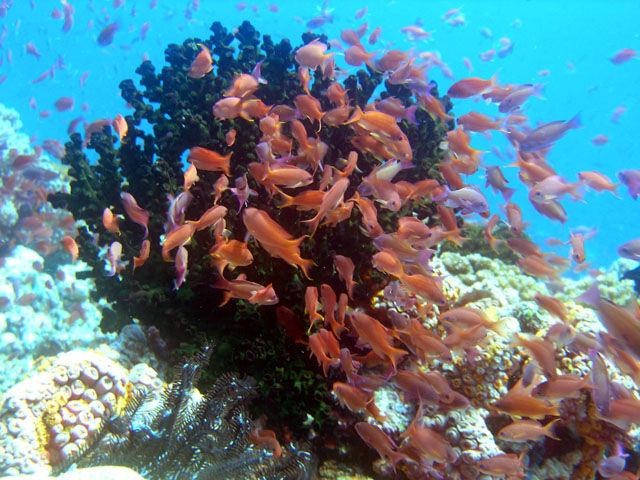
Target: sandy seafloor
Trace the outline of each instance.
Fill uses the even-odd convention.
[[[599,170],[613,178],[618,170],[638,167],[640,104],[634,86],[640,75],[640,61],[636,58],[618,66],[608,60],[620,48],[640,49],[636,26],[640,8],[637,2],[582,2],[580,8],[563,8],[556,2],[480,2],[455,6],[447,2],[328,2],[334,19],[316,31],[336,38],[342,28],[354,28],[366,20],[371,28],[383,26],[383,46],[437,51],[452,71],[455,79],[446,78],[438,68],[428,74],[445,91],[455,80],[469,75],[461,60],[466,57],[473,63],[473,75],[487,78],[497,72],[501,82],[546,83],[544,99],[530,99],[526,112],[533,123],[567,119],[580,112],[584,128],[569,132],[547,156],[560,173],[570,179],[583,170]],[[49,15],[58,2],[16,0],[2,19],[3,34],[0,97],[0,144],[28,152],[32,136],[36,144],[49,137],[65,142],[67,122],[80,114],[89,119],[114,116],[125,109],[117,88],[121,79],[131,78],[144,53],[159,67],[165,45],[193,36],[206,36],[209,23],[217,19],[230,28],[249,18],[257,29],[278,39],[287,36],[296,45],[307,21],[320,14],[321,5],[278,1],[276,13],[266,5],[238,10],[234,2],[202,1],[195,12],[192,2],[159,2],[154,10],[146,2],[127,1],[117,9],[109,2],[91,2],[92,9],[75,1],[74,29],[62,34],[60,22]],[[150,385],[159,383],[167,367],[150,352],[142,329],[134,324],[119,335],[100,333],[101,305],[90,299],[91,282],[74,278],[87,265],[62,262],[55,272],[42,272],[43,258],[33,250],[17,245],[2,261],[0,281],[0,297],[4,299],[0,312],[0,394],[6,393],[15,384],[35,373],[42,358],[76,350],[96,351],[127,369],[130,381]],[[633,298],[633,283],[620,277],[638,265],[636,261],[619,260],[615,250],[622,243],[640,236],[637,226],[638,205],[621,186],[619,195],[586,193],[584,202],[564,202],[570,219],[563,227],[540,216],[528,205],[525,189],[511,169],[504,169],[512,185],[519,190],[513,200],[522,206],[532,238],[541,243],[548,237],[567,238],[570,228],[596,227],[599,233],[585,244],[587,257],[603,273],[599,278],[603,294],[622,305]],[[477,291],[487,292],[484,300],[498,318],[512,317],[519,308],[537,309],[531,298],[536,293],[552,293],[575,307],[584,331],[602,331],[594,311],[570,303],[591,283],[588,274],[574,274],[553,292],[545,283],[481,258],[443,257],[441,268],[452,276],[450,288],[472,295]],[[425,29],[433,31],[431,41],[410,43],[398,30],[420,18]],[[478,55],[498,45],[503,36],[514,43],[513,53],[484,63]],[[113,43],[103,48],[95,44],[99,30],[114,19],[121,23]],[[455,100],[456,117],[472,109],[495,115],[495,107],[471,100]],[[495,131],[491,143],[479,135],[474,136],[473,147],[489,150],[495,144],[506,157],[507,145]],[[560,460],[532,474],[531,478],[561,478],[566,472]],[[62,55],[66,67],[40,84],[31,82]],[[465,24],[454,27],[441,20],[443,13],[461,6]],[[11,206],[5,199],[0,210],[0,222],[16,221],[20,205]],[[56,112],[52,105],[61,95],[75,98],[74,112]],[[412,415],[400,409],[390,422],[404,428]],[[545,332],[553,321],[550,316],[540,312],[540,323],[532,330]],[[385,404],[391,417],[399,404],[392,399],[376,399],[380,408]],[[468,412],[469,423],[483,424],[483,412]],[[595,146],[590,140],[601,133],[610,139],[605,145]],[[32,41],[42,55],[38,60],[24,49]],[[618,122],[611,122],[612,111],[623,105],[626,109]],[[507,163],[490,152],[484,158],[490,164]],[[501,196],[486,192],[493,208],[502,202]],[[65,172],[55,159],[46,158],[50,169]],[[149,21],[148,36],[142,40],[139,29]],[[486,452],[500,452],[491,437]],[[367,6],[363,19],[354,20],[355,12]],[[629,379],[616,372],[614,376],[630,386]],[[38,114],[47,109],[53,111],[46,119]],[[483,36],[480,29],[490,29],[492,37]],[[68,188],[63,180],[52,188]],[[556,250],[567,257],[568,246]],[[82,88],[79,77],[89,72]],[[485,182],[478,174],[475,183]],[[28,106],[33,97],[35,108]]]

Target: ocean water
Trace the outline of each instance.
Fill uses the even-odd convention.
[[[640,48],[636,19],[640,17],[640,3],[633,1],[604,2],[593,0],[569,6],[553,1],[506,1],[460,2],[395,0],[374,2],[326,2],[333,20],[314,30],[336,39],[343,28],[356,28],[367,21],[370,33],[376,26],[383,29],[377,49],[396,48],[438,52],[455,77],[447,79],[437,67],[428,73],[443,94],[454,81],[471,75],[486,78],[497,73],[499,83],[545,83],[544,99],[530,98],[523,108],[532,125],[557,120],[567,120],[579,112],[584,127],[570,132],[546,156],[557,172],[573,182],[579,170],[598,170],[613,179],[619,169],[638,168],[640,100],[637,94],[640,66],[638,58],[616,66],[608,59],[621,48]],[[117,2],[90,0],[72,2],[75,12],[70,32],[62,32],[63,20],[51,18],[54,8],[62,9],[62,4],[52,0],[3,0],[4,9],[0,73],[0,102],[20,110],[25,132],[39,141],[50,138],[66,141],[68,121],[81,115],[89,121],[126,112],[124,101],[119,97],[118,83],[125,78],[138,79],[134,72],[145,54],[159,70],[163,64],[163,51],[168,43],[181,43],[186,37],[208,37],[208,26],[217,19],[230,29],[249,19],[261,33],[277,38],[288,37],[294,46],[301,43],[300,36],[307,28],[305,23],[322,13],[322,2],[228,2],[208,0],[159,1],[153,9],[150,0]],[[638,205],[620,188],[621,199],[609,194],[586,193],[584,203],[563,201],[570,218],[564,227],[537,214],[529,204],[524,186],[517,180],[515,167],[502,169],[518,192],[514,197],[530,226],[528,232],[537,242],[553,236],[567,241],[570,229],[584,226],[598,229],[598,235],[586,244],[587,257],[594,267],[603,267],[615,259],[617,246],[640,235],[637,225]],[[500,132],[494,132],[491,142],[476,133],[471,146],[490,151],[483,157],[487,165],[508,165],[509,158],[500,159],[489,148],[507,146]],[[497,115],[497,105],[466,99],[453,102],[456,117],[471,110]],[[429,40],[410,42],[399,29],[416,22],[432,34]],[[515,45],[512,52],[500,59],[497,54],[491,61],[481,61],[480,54],[500,47],[503,36]],[[115,21],[119,25],[111,44],[103,48],[96,42],[101,29]],[[62,96],[73,97],[75,102],[73,111],[57,112],[53,103]],[[453,27],[441,18],[451,8],[460,8],[461,24]],[[43,81],[32,83],[61,57],[64,65]],[[595,147],[590,140],[601,133],[609,138],[609,143]],[[621,105],[627,109],[616,124],[611,121],[612,112]],[[39,59],[27,52],[26,47],[31,41],[41,55]],[[501,196],[486,192],[494,207],[502,203]],[[467,57],[474,68],[471,74],[462,62]],[[358,21],[355,13],[366,7],[366,14]],[[567,255],[568,247],[557,249],[558,254]],[[141,30],[146,23],[149,27],[143,40]],[[47,119],[39,115],[44,111],[52,112]],[[492,38],[482,34],[483,28],[491,32]],[[538,76],[545,69],[549,75]]]

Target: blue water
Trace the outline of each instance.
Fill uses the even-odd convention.
[[[455,75],[455,80],[445,78],[437,68],[429,73],[443,94],[454,81],[470,75],[461,60],[467,56],[473,64],[473,76],[488,78],[497,72],[500,83],[546,83],[545,100],[533,98],[526,103],[526,112],[532,123],[568,119],[580,111],[584,128],[569,132],[546,157],[558,173],[572,180],[580,170],[599,170],[613,179],[619,169],[640,168],[637,152],[640,148],[640,101],[637,92],[640,75],[640,59],[614,66],[608,59],[621,48],[640,49],[637,21],[640,16],[640,1],[603,2],[594,0],[577,2],[493,0],[460,2],[422,1],[339,2],[331,0],[328,5],[335,19],[316,31],[335,39],[343,28],[355,28],[366,20],[370,28],[383,27],[382,42],[404,50],[414,46],[417,51],[437,51]],[[277,13],[266,8],[274,3],[259,2],[255,13],[250,6],[239,12],[234,1],[201,0],[198,11],[192,11],[193,0],[159,0],[156,8],[150,9],[151,0],[127,0],[117,9],[111,1],[70,0],[75,9],[73,28],[67,33],[62,33],[63,20],[50,18],[52,10],[63,6],[55,0],[15,0],[0,22],[8,30],[1,49],[0,77],[7,76],[0,88],[0,102],[20,111],[26,134],[36,136],[36,143],[50,137],[65,142],[68,121],[81,115],[90,121],[127,112],[124,102],[119,96],[118,84],[124,78],[138,79],[134,72],[145,53],[159,70],[164,62],[163,49],[170,43],[180,43],[187,37],[207,38],[209,25],[216,19],[231,29],[247,18],[262,33],[276,38],[288,37],[297,46],[307,21],[319,14],[321,3],[277,0]],[[587,257],[596,268],[612,262],[618,245],[639,236],[638,207],[623,188],[619,199],[608,193],[586,193],[586,203],[563,202],[570,219],[564,227],[537,214],[528,203],[525,187],[517,180],[515,168],[506,168],[505,173],[518,192],[514,199],[523,209],[529,232],[538,242],[550,237],[568,238],[568,229],[580,226],[599,227],[599,234],[586,245]],[[483,63],[477,55],[499,45],[502,36],[516,43],[512,54]],[[433,31],[430,41],[411,43],[398,30],[421,19],[424,30]],[[455,116],[474,109],[496,116],[497,105],[486,105],[469,100],[455,100]],[[102,27],[116,20],[120,27],[111,45],[102,48],[95,42]],[[449,8],[461,7],[466,23],[455,28],[440,19]],[[489,150],[491,145],[506,146],[500,133],[494,133],[491,143],[476,133],[471,146]],[[55,70],[55,76],[37,84],[31,83],[55,62],[61,56],[67,68]],[[52,105],[61,96],[75,97],[74,111],[58,113]],[[610,121],[611,113],[622,104],[628,109],[616,125]],[[601,133],[611,140],[604,146],[594,146],[590,140]],[[39,60],[24,50],[31,41],[42,55]],[[485,156],[486,164],[508,164],[489,152]],[[364,19],[355,21],[355,11],[368,6]],[[145,40],[140,39],[140,28],[148,21],[150,26]],[[502,198],[486,191],[494,206],[502,203]],[[479,30],[489,28],[494,38],[486,39]],[[82,90],[79,82],[84,71],[89,73]],[[42,110],[52,110],[48,119],[38,116]],[[547,69],[550,75],[538,78],[538,72]],[[32,97],[36,103],[35,111],[28,105]]]

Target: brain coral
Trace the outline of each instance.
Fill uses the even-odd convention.
[[[103,419],[118,413],[124,407],[127,397],[135,385],[129,381],[130,372],[100,353],[76,350],[43,360],[39,366],[40,373],[17,384],[3,396],[0,411],[0,474],[11,475],[22,473],[48,473],[57,465],[78,451],[95,436]],[[162,383],[151,374],[140,375],[136,367],[130,373],[136,380],[147,379],[149,388],[162,388]]]

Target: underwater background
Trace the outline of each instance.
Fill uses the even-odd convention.
[[[640,315],[637,307],[638,276],[639,240],[620,261],[619,247],[640,237],[634,188],[640,192],[640,120],[639,2],[474,1],[272,2],[129,0],[0,0],[0,134],[2,165],[0,320],[0,474],[63,472],[67,469],[117,464],[131,467],[146,478],[606,478],[631,479],[640,466],[638,443]],[[279,79],[255,88],[265,104],[293,102],[299,93],[294,50],[317,37],[336,53],[337,81],[358,85],[358,97],[399,96],[406,107],[416,104],[408,88],[386,84],[373,68],[345,64],[344,29],[357,29],[367,22],[362,42],[375,59],[396,48],[429,65],[424,74],[449,114],[457,118],[474,110],[497,120],[507,116],[478,92],[463,99],[445,96],[452,85],[466,77],[495,78],[496,85],[540,85],[521,107],[530,128],[579,116],[581,127],[569,129],[543,156],[559,175],[575,183],[578,172],[599,171],[616,183],[619,170],[636,171],[636,182],[599,193],[579,185],[579,201],[561,199],[568,220],[557,222],[537,212],[515,167],[517,145],[507,139],[512,124],[487,134],[471,133],[471,147],[483,151],[480,168],[463,178],[466,185],[478,185],[489,207],[468,211],[455,201],[433,195],[428,202],[404,203],[399,215],[378,197],[378,219],[387,235],[400,229],[397,217],[412,216],[445,224],[438,202],[458,214],[459,231],[450,230],[439,249],[413,243],[409,253],[354,220],[308,231],[309,214],[284,213],[252,172],[244,208],[238,165],[257,159],[258,120],[224,118],[207,129],[211,108],[241,73],[248,74],[266,51],[265,75]],[[514,193],[510,201],[521,208],[527,236],[547,254],[570,260],[570,231],[584,234],[584,257],[575,270],[559,262],[551,272],[525,266],[521,258],[538,257],[514,248],[491,251],[482,233],[491,211],[506,219],[503,195],[484,185],[488,165],[499,165]],[[432,175],[450,150],[446,143],[456,122],[441,122],[420,107],[415,121],[397,120],[413,147],[415,170],[397,176],[413,183]],[[251,263],[214,263],[208,247],[246,240],[250,208],[266,210],[291,236],[271,243],[253,232],[250,294],[224,283]],[[354,182],[345,165],[353,132],[396,144],[363,119],[320,128],[307,116],[306,134],[324,140],[344,161],[324,165]],[[70,122],[114,121],[121,114],[134,141],[101,132],[89,146],[70,138]],[[512,406],[533,397],[543,383],[566,375],[574,389],[539,401],[536,412]],[[233,144],[224,136],[232,125],[239,135],[230,166],[207,166],[190,147],[201,146],[225,154]],[[186,213],[194,229],[167,264],[167,225]],[[222,201],[227,222],[204,224],[219,177],[211,172],[225,171],[230,181]],[[214,57],[214,71],[187,77],[202,43],[207,43]],[[352,174],[365,183],[377,157],[369,151]],[[176,196],[192,186],[196,201],[171,217]],[[101,209],[108,207],[125,219],[121,233],[108,228]],[[138,266],[143,226],[152,243],[149,264]],[[133,192],[142,210],[122,210],[119,190]],[[310,94],[326,96],[329,83],[317,69]],[[43,171],[29,155],[38,144],[49,154]],[[201,176],[189,183],[181,176],[193,162]],[[354,184],[333,207],[337,212],[355,192]],[[414,342],[434,340],[449,356]],[[267,34],[276,48],[253,49]],[[395,249],[399,264],[375,255]],[[284,51],[288,57],[277,69],[268,64]],[[338,254],[348,257],[355,269],[349,276]],[[527,438],[503,440],[509,421],[519,430],[505,434]],[[298,252],[287,241],[306,235]],[[381,29],[377,42],[365,42],[377,26]],[[498,243],[512,235],[501,223]],[[226,41],[231,61],[219,61]],[[611,61],[622,49],[630,49],[623,61]],[[119,242],[129,265],[112,249]],[[148,59],[156,70],[139,68]]]

